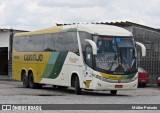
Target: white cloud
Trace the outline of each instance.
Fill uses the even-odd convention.
[[[7,6],[3,3],[0,3],[0,15],[4,15],[4,11],[6,7]],[[5,20],[4,16],[0,16],[0,23],[3,23]]]
[[[11,0],[0,0],[0,27],[4,27],[9,26],[16,29],[23,29],[30,30],[39,29],[52,26],[56,23],[70,23],[87,22],[91,23],[92,22],[101,22],[114,21],[112,22],[119,21],[130,21],[141,24],[148,25],[152,27],[156,27],[156,28],[160,27],[160,7],[159,9],[160,0],[133,0],[135,1],[127,0]]]

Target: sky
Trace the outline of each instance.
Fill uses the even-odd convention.
[[[34,30],[51,27],[56,25],[56,23],[62,24],[66,23],[79,23],[112,22],[119,22],[124,21],[122,22],[128,21],[160,29],[160,0],[0,0],[0,28],[8,28],[26,30]]]

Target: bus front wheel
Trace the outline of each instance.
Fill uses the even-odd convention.
[[[82,88],[81,90],[79,80],[78,76],[76,76],[75,83],[75,94],[77,95],[81,95],[82,93]]]

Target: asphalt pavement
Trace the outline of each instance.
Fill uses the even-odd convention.
[[[83,91],[82,95],[75,95],[74,93],[74,89],[72,88],[64,89],[62,88],[58,89],[54,89],[51,85],[47,85],[45,86],[41,89],[37,89],[23,88],[22,83],[23,82],[13,81],[8,77],[6,76],[0,76],[0,103],[3,104],[98,104],[148,104],[160,104],[160,88],[155,86],[142,88],[138,88],[137,90],[118,91],[118,94],[115,96],[110,95],[110,91]],[[80,110],[73,110],[75,111],[70,110],[64,111],[66,110],[59,110],[55,111],[40,111],[42,112],[63,113],[82,113],[80,112],[90,113],[94,112],[95,113],[109,113],[107,112],[116,113],[133,113],[137,112],[144,113],[155,113],[155,112],[159,113],[160,111],[154,110],[142,110],[136,111],[130,110],[124,111],[126,110],[117,110],[113,111],[109,110],[110,111],[96,110],[87,110],[89,111],[84,110],[78,111]],[[36,113],[36,111],[32,111],[28,113]],[[18,111],[12,111],[15,112],[20,112]],[[8,112],[10,111],[6,111],[4,112]]]

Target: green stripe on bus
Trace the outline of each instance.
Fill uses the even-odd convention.
[[[54,67],[54,66],[59,54],[59,52],[55,52],[51,53],[51,54],[46,65],[45,69],[43,73],[43,78],[48,78],[51,74]]]
[[[43,75],[43,78],[50,78],[54,79],[57,78],[60,73],[65,60],[68,52],[53,52],[50,57],[47,64],[46,65]]]

